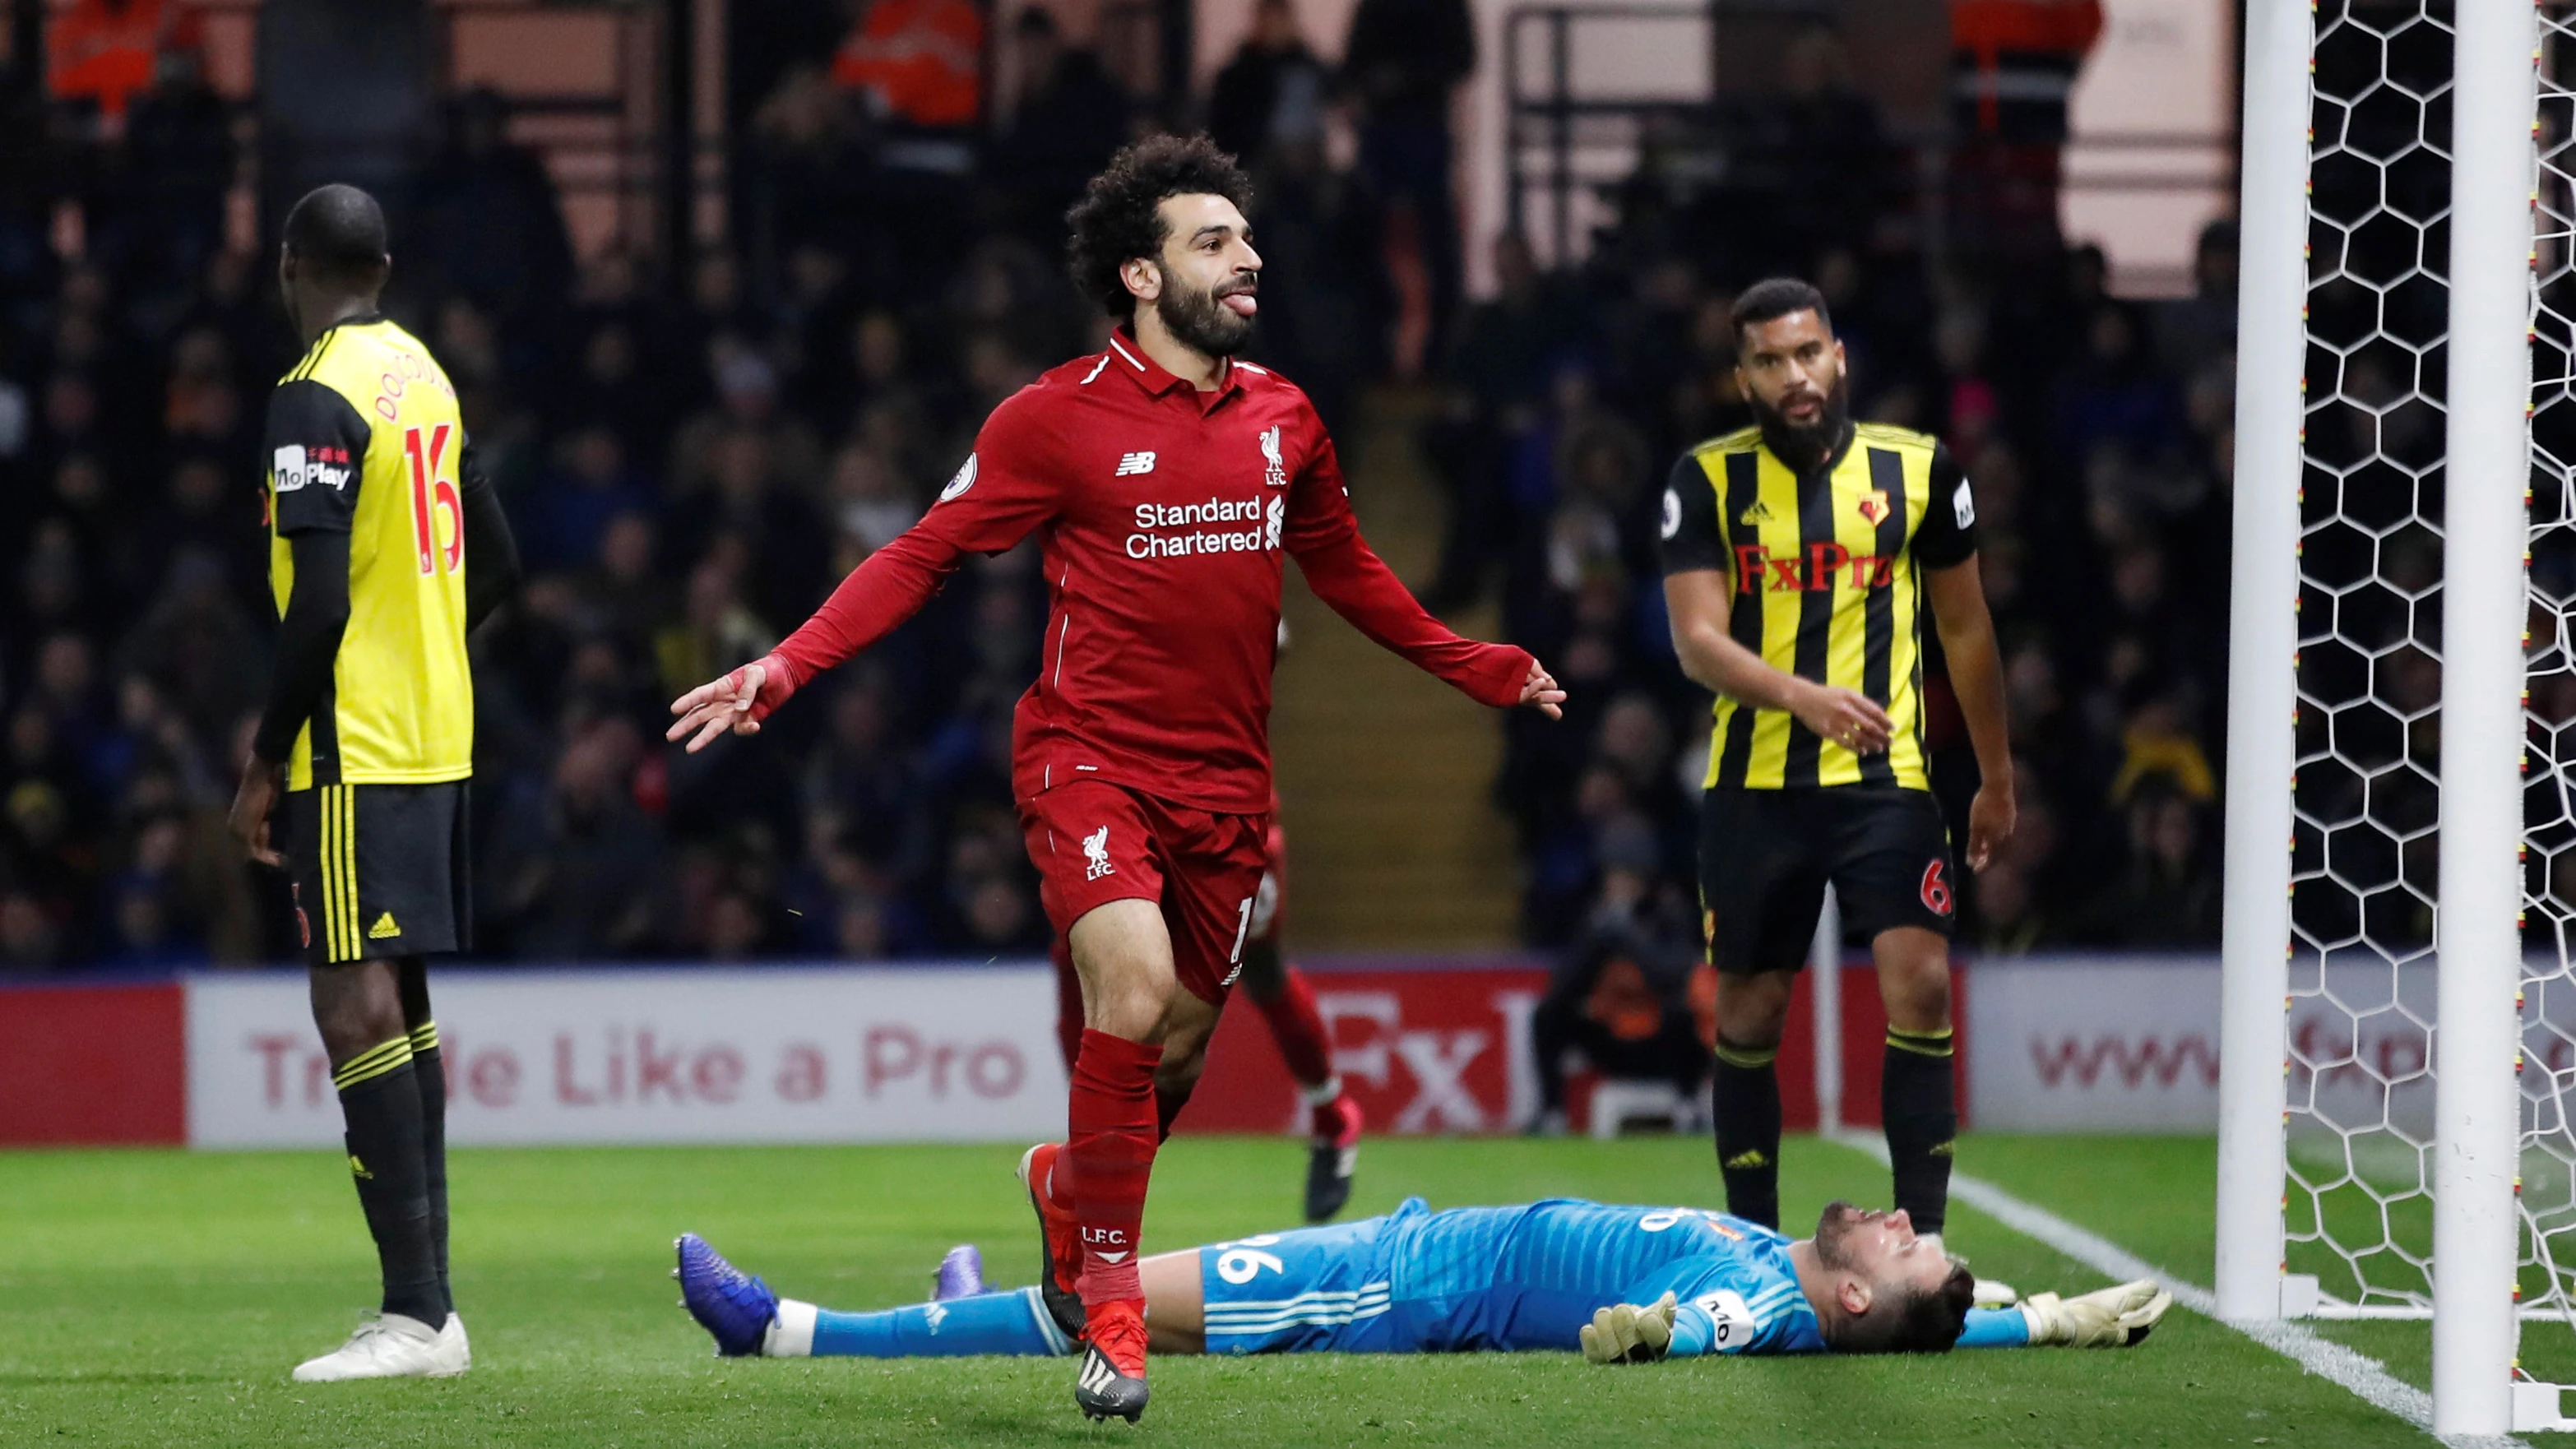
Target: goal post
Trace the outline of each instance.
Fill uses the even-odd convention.
[[[2519,1094],[2525,652],[2533,294],[2537,8],[2530,0],[2465,0],[2456,7],[2445,486],[2438,884],[2432,1380],[2435,1434],[2502,1434],[2512,1429],[2512,1372],[2520,1328],[2515,1315],[2521,1122]]]
[[[2576,1233],[2576,1141],[2562,1100],[2576,1085],[2576,978],[2568,967],[2576,899],[2576,798],[2558,735],[2576,722],[2576,680],[2539,713],[2526,707],[2527,674],[2569,674],[2576,577],[2567,468],[2534,443],[2535,404],[2557,443],[2576,324],[2551,304],[2567,277],[2568,145],[2576,109],[2545,51],[2571,23],[2559,0],[2269,0],[2245,7],[2237,442],[2228,747],[2216,1291],[2222,1317],[2431,1317],[2435,1432],[2450,1435],[2561,1427],[2554,1387],[2514,1385],[2521,1320],[2572,1316],[2557,1234]],[[2525,902],[2558,940],[2525,960]],[[2547,215],[2548,265],[2536,273],[2535,214]],[[2544,537],[2549,583],[2537,586],[2530,555]],[[2534,478],[2549,491],[2541,533],[2534,533]],[[2531,731],[2552,743],[2527,780]],[[2536,656],[2525,617],[2551,620]],[[2535,396],[2535,349],[2551,362]]]
[[[2247,6],[2242,110],[2236,476],[2234,495],[2226,780],[2220,1106],[2215,1295],[2221,1316],[2241,1320],[2273,1318],[2282,1312],[2286,1075],[2284,1067],[2290,907],[2301,455],[2307,266],[2311,12],[2306,3]]]

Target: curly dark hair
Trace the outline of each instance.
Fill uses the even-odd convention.
[[[1212,194],[1224,197],[1247,214],[1253,205],[1250,176],[1203,132],[1186,137],[1161,133],[1123,147],[1087,186],[1084,196],[1066,214],[1071,234],[1069,264],[1074,281],[1114,318],[1132,318],[1136,302],[1119,275],[1124,263],[1137,257],[1158,258],[1166,233],[1157,208],[1163,199],[1179,195]]]

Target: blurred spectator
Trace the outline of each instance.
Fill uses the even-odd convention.
[[[654,955],[665,943],[663,836],[635,799],[634,774],[642,743],[638,731],[623,721],[609,721],[564,745],[546,792],[514,802],[494,832],[478,929],[491,933],[487,949],[564,963]]]
[[[186,0],[76,0],[66,9],[50,17],[46,29],[48,89],[57,100],[90,105],[111,126],[123,122],[130,100],[153,82],[159,57],[169,50],[196,50],[203,46],[203,19]]]
[[[543,487],[518,510],[517,528],[525,567],[538,571],[587,569],[598,562],[602,540],[611,521],[621,515],[649,515],[655,503],[655,493],[629,465],[624,445],[612,428],[594,424],[569,433],[555,446],[556,461]]]
[[[1017,89],[1011,115],[991,143],[989,174],[1010,202],[1023,233],[1043,244],[1058,244],[1064,211],[1079,197],[1086,182],[1126,139],[1131,102],[1089,48],[1067,44],[1049,10],[1033,5],[1020,11],[1012,29]]]
[[[960,129],[980,119],[983,19],[969,0],[856,0],[852,23],[834,58],[830,76],[836,83],[863,93],[873,115],[919,127]]]
[[[1687,1102],[1706,1079],[1711,1059],[1691,1003],[1694,971],[1703,968],[1690,911],[1657,882],[1660,873],[1651,838],[1633,835],[1606,847],[1600,892],[1578,936],[1560,958],[1531,1022],[1533,1056],[1540,1086],[1540,1118],[1531,1126],[1543,1132],[1564,1130],[1566,1059],[1575,1052],[1603,1078],[1662,1080]]]
[[[165,47],[155,58],[153,82],[134,102],[120,150],[109,154],[110,167],[94,222],[100,254],[124,258],[130,282],[138,292],[184,299],[197,272],[223,245],[225,197],[235,178],[230,109],[205,81],[203,53],[194,44]]]
[[[432,287],[458,289],[490,308],[513,317],[532,310],[551,312],[571,290],[572,254],[553,180],[540,156],[507,137],[508,114],[499,96],[486,88],[469,90],[450,105],[446,143],[418,183],[418,223],[404,242],[406,265],[429,270]]]
[[[2204,373],[2212,364],[2233,353],[2237,320],[2238,231],[2234,220],[2223,218],[2207,223],[2196,242],[2193,264],[2193,292],[2189,297],[2161,304],[2156,319],[2156,345],[2166,366],[2176,375],[2188,378]]]
[[[1343,54],[1343,78],[1360,108],[1360,168],[1389,209],[1387,241],[1407,315],[1398,321],[1397,367],[1408,372],[1436,355],[1455,311],[1462,285],[1461,238],[1453,188],[1454,153],[1450,126],[1451,94],[1475,69],[1477,54],[1473,19],[1464,0],[1360,0],[1353,12]]]
[[[1955,149],[1951,165],[1954,200],[1964,221],[1992,252],[2015,257],[2045,256],[2056,249],[2059,186],[2073,84],[2104,26],[2100,0],[1949,0],[1953,64],[1953,131],[1966,141]]]
[[[1329,69],[1311,50],[1300,30],[1292,0],[1256,0],[1250,33],[1214,81],[1207,106],[1207,129],[1216,143],[1255,173],[1267,168],[1278,145],[1321,146],[1332,78]]]

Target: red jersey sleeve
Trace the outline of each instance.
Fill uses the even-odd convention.
[[[1055,515],[1061,471],[1055,464],[1039,389],[1032,387],[1007,400],[987,419],[968,458],[921,521],[868,558],[843,581],[825,603],[773,653],[787,667],[789,692],[880,640],[921,608],[968,554],[1006,552]],[[764,687],[760,703],[763,715],[777,704]]]
[[[1524,649],[1465,640],[1428,613],[1361,536],[1333,444],[1316,426],[1316,447],[1292,484],[1284,544],[1315,594],[1366,636],[1485,705],[1505,707],[1517,704],[1534,660]]]

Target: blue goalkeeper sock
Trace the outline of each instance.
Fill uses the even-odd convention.
[[[976,1356],[1063,1356],[1071,1347],[1032,1287],[874,1312],[844,1313],[782,1298],[763,1351],[768,1357],[849,1356],[881,1358]]]
[[[1961,1348],[1997,1348],[2026,1346],[2029,1341],[2028,1319],[2017,1306],[1999,1309],[1972,1308],[1968,1313],[1963,1331],[1956,1345]]]

